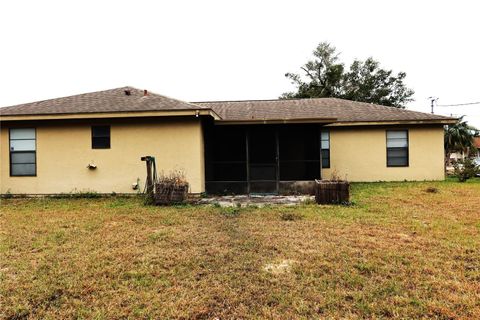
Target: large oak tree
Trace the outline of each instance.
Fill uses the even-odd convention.
[[[313,52],[314,58],[301,67],[301,74],[293,73],[288,73],[284,76],[290,79],[297,89],[296,91],[284,93],[280,98],[286,99],[291,98],[303,98],[334,97],[357,101],[372,103],[401,108],[405,108],[405,104],[413,100],[414,91],[406,87],[404,80],[407,73],[401,72],[394,74],[392,70],[382,69],[378,61],[371,58],[364,60],[355,60],[347,70],[344,64],[339,61],[339,55],[335,47],[326,42],[321,42]]]

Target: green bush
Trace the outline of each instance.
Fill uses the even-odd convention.
[[[471,158],[465,158],[465,159],[457,161],[454,165],[454,173],[457,178],[458,178],[459,182],[464,182],[471,178],[475,177],[476,174],[480,173],[480,168],[479,166],[475,164],[474,160]]]
[[[71,199],[100,198],[102,197],[102,195],[95,191],[91,190],[75,190],[69,193],[65,193],[55,194],[50,196],[51,198],[60,199]]]
[[[241,210],[241,208],[237,207],[222,207],[221,210],[222,215],[229,217],[234,217],[239,215]]]

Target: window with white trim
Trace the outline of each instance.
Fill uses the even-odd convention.
[[[36,176],[36,132],[35,128],[11,128],[9,132],[10,165],[10,176]]]
[[[386,137],[387,135],[387,167],[404,167],[409,166],[409,151],[408,130],[397,130],[395,131],[391,130],[387,130]]]

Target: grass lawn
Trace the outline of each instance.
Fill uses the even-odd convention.
[[[469,319],[480,318],[480,183],[479,179],[462,184],[453,181],[439,182],[354,184],[353,189],[353,206],[307,206],[225,209],[212,206],[144,207],[140,199],[113,198],[97,199],[2,199],[0,219],[0,319],[47,318],[185,318],[203,319],[250,318],[410,318]],[[437,192],[426,192],[429,187],[437,188]]]

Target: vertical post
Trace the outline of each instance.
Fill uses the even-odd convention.
[[[322,126],[320,125],[319,129],[319,133],[318,137],[319,141],[319,146],[320,158],[319,156],[320,161],[319,165],[320,169],[319,175],[319,179],[322,180],[322,135]]]
[[[154,202],[154,186],[152,176],[152,163],[154,159],[154,158],[150,156],[143,156],[142,158],[141,156],[141,161],[145,161],[146,163],[147,172],[146,187],[146,203],[151,204]]]
[[[279,131],[278,126],[275,130],[276,149],[276,191],[277,195],[279,192],[279,188],[280,170],[280,163],[279,156],[280,158],[279,143]]]
[[[247,194],[250,195],[250,168],[249,149],[249,133],[248,128],[245,128],[245,137],[246,155],[246,170],[247,178],[246,176],[247,182]]]
[[[152,174],[151,165],[151,161],[149,158],[146,162],[147,170],[147,193],[149,196],[153,194],[153,189]]]

